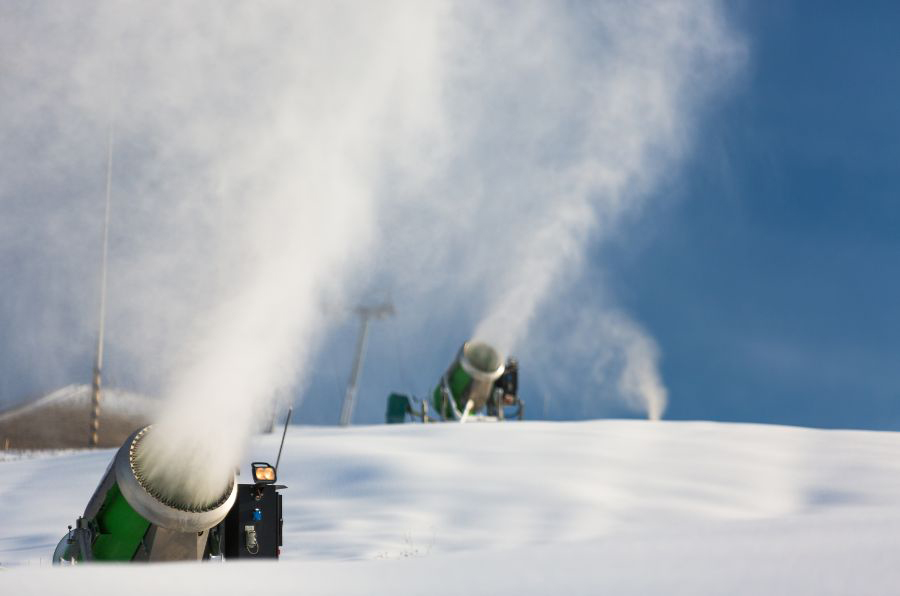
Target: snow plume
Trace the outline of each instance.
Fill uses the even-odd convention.
[[[652,338],[615,305],[608,289],[593,290],[592,309],[565,301],[571,287],[584,288],[584,265],[602,269],[604,243],[612,239],[627,242],[629,220],[645,212],[660,180],[670,175],[688,151],[699,110],[722,88],[742,60],[742,51],[715,2],[568,3],[563,11],[552,3],[484,3],[463,17],[466,25],[458,32],[456,61],[447,68],[448,127],[453,136],[441,170],[416,194],[441,198],[434,201],[409,200],[400,204],[409,228],[427,230],[428,237],[415,239],[417,249],[405,244],[398,253],[417,255],[405,270],[414,272],[415,278],[400,285],[432,294],[421,301],[453,312],[468,304],[474,337],[490,342],[506,353],[528,354],[547,361],[548,353],[532,345],[539,336],[549,338],[554,351],[568,355],[560,363],[570,371],[605,367],[611,353],[617,354],[619,376],[579,389],[584,395],[613,397],[654,419],[662,416],[667,396],[658,368],[658,350]],[[580,312],[583,320],[570,326],[568,337],[547,322],[555,311]],[[584,329],[596,330],[593,352],[583,351],[584,341],[574,335]],[[422,287],[422,270],[436,282],[436,288]],[[523,371],[542,363],[528,360]],[[451,271],[451,276],[437,277],[435,271]],[[584,411],[596,415],[596,407]]]
[[[142,445],[143,464],[157,487],[193,507],[218,499],[251,433],[270,412],[272,398],[303,381],[303,368],[324,328],[320,305],[340,295],[372,249],[375,194],[385,162],[430,129],[437,110],[440,4],[274,3],[216,2],[195,3],[93,2],[57,5],[4,6],[1,18],[4,126],[2,163],[19,167],[0,183],[7,220],[3,222],[4,253],[19,253],[36,268],[61,259],[75,273],[61,288],[24,274],[47,311],[75,309],[79,317],[44,330],[39,317],[24,318],[39,329],[18,328],[20,337],[44,337],[29,356],[37,364],[41,353],[55,354],[59,344],[90,336],[96,325],[97,207],[104,179],[103,148],[109,123],[115,124],[108,369],[128,372],[127,381],[166,396],[163,414]],[[84,352],[80,364],[89,372],[90,355]],[[30,230],[26,236],[12,234],[12,229]]]
[[[243,48],[255,50],[256,58],[238,67],[224,65],[227,76],[242,88],[234,91],[243,111],[258,102],[262,105],[235,115],[236,137],[213,149],[214,170],[225,179],[225,214],[235,217],[231,240],[239,252],[236,268],[227,272],[223,290],[192,331],[188,349],[167,387],[170,409],[147,439],[147,460],[181,464],[158,467],[160,484],[193,496],[195,506],[217,499],[228,468],[238,461],[247,436],[271,410],[267,405],[277,393],[300,381],[301,369],[323,328],[319,307],[328,297],[340,293],[371,245],[374,193],[384,161],[424,128],[418,122],[435,108],[432,79],[439,70],[426,58],[434,55],[427,30],[409,26],[407,20],[435,22],[434,6],[408,12],[377,7],[361,12],[354,6],[323,3],[310,12],[271,13],[261,20],[254,10],[244,18],[229,18],[226,30],[208,30],[206,40],[213,49],[203,67],[213,69],[222,61],[221,45],[237,58]],[[243,30],[248,20],[255,37],[240,40],[231,49],[233,27]],[[410,47],[422,48],[426,59],[406,50]],[[210,125],[228,125],[217,113]]]
[[[293,391],[306,380],[308,364],[328,326],[321,305],[354,299],[366,284],[387,280],[427,325],[418,331],[431,337],[456,334],[460,317],[473,332],[508,352],[523,345],[547,309],[566,307],[553,298],[577,280],[586,252],[621,231],[626,216],[642,210],[644,198],[685,153],[697,109],[718,86],[737,54],[716,2],[576,3],[309,2],[97,2],[0,6],[0,135],[2,272],[17,293],[5,293],[2,316],[7,362],[24,386],[4,385],[4,392],[33,392],[37,386],[89,370],[89,341],[96,327],[96,285],[107,127],[115,128],[107,365],[123,383],[167,395],[167,411],[145,445],[176,465],[167,469],[198,484],[197,502],[212,498],[274,395]],[[619,386],[621,395],[663,394],[652,341],[622,314],[624,332],[606,335],[628,359]]]
[[[587,375],[574,378],[585,384],[580,389],[563,379],[557,379],[553,390],[575,395],[582,391],[592,397],[597,388],[606,388],[611,393],[618,396],[622,404],[631,411],[645,413],[650,420],[660,420],[667,404],[667,391],[662,382],[658,367],[659,351],[655,342],[641,327],[622,312],[609,308],[590,308],[585,306],[571,314],[567,357],[591,362]],[[557,362],[557,370],[567,370],[563,362]]]

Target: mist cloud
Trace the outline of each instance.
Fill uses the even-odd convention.
[[[221,461],[233,461],[257,413],[275,396],[296,392],[332,323],[322,313],[322,303],[351,302],[369,284],[388,285],[427,326],[404,340],[460,334],[456,322],[508,352],[526,350],[529,338],[549,332],[541,324],[579,278],[586,251],[627,230],[627,219],[646,211],[653,188],[687,154],[701,108],[725,85],[741,54],[716,1],[659,3],[442,3],[242,2],[33,4],[0,8],[0,107],[3,111],[0,189],[0,265],[8,284],[0,312],[6,368],[0,394],[7,400],[67,382],[78,370],[89,370],[96,304],[106,131],[112,124],[115,138],[107,367],[135,388],[165,396],[170,405],[163,421],[203,458],[204,445],[237,444]],[[654,341],[604,294],[597,317],[616,311],[617,325],[602,324],[598,352],[614,349],[625,358],[612,393],[657,416],[666,402]]]

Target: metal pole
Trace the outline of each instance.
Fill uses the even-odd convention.
[[[108,238],[110,215],[112,168],[112,153],[113,137],[112,128],[110,127],[108,138],[108,153],[106,195],[103,241],[101,276],[99,326],[96,358],[93,371],[92,390],[92,406],[90,428],[90,447],[98,447],[98,442],[100,407],[102,392],[102,375],[105,322],[108,255]]]
[[[340,422],[341,426],[345,426],[349,425],[354,407],[355,398],[358,386],[359,375],[363,362],[365,345],[368,333],[369,316],[368,312],[364,311],[360,313],[361,317],[361,325],[359,334],[357,340],[354,362],[347,388],[342,408]]]
[[[346,426],[350,424],[354,408],[359,378],[363,363],[369,323],[371,318],[380,319],[394,314],[394,306],[389,300],[383,304],[371,307],[365,307],[361,306],[356,309],[361,319],[361,326],[357,341],[354,362],[342,407],[340,422],[341,426]]]

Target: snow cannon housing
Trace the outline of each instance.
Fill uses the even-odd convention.
[[[474,341],[464,343],[432,392],[430,403],[427,399],[419,402],[416,398],[396,393],[391,394],[388,399],[386,418],[387,423],[403,423],[407,417],[425,422],[434,421],[501,420],[506,417],[505,407],[516,406],[517,410],[513,415],[520,420],[523,415],[524,405],[517,395],[518,363],[510,358],[505,365],[499,352],[487,343]],[[433,408],[434,416],[429,411],[429,404]]]
[[[142,440],[154,427],[148,426],[133,433],[116,453],[82,515],[60,541],[53,555],[53,563],[77,563],[91,561],[172,561],[199,560],[222,556],[234,544],[242,547],[250,532],[229,531],[227,521],[237,510],[241,492],[259,486],[266,487],[261,491],[275,495],[253,508],[267,521],[265,530],[256,533],[256,523],[247,523],[253,527],[255,542],[277,542],[276,548],[263,550],[257,556],[276,556],[281,540],[281,502],[276,490],[286,487],[274,485],[275,471],[267,463],[260,473],[254,463],[254,478],[264,477],[252,485],[238,484],[233,473],[226,479],[220,497],[200,505],[177,502],[158,489],[142,472],[138,456]]]

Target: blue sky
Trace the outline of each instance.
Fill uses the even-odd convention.
[[[652,328],[664,351],[663,372],[672,393],[670,418],[706,417],[835,427],[900,428],[900,310],[900,196],[900,113],[897,109],[900,73],[891,63],[900,50],[893,25],[900,15],[894,3],[872,4],[839,10],[814,3],[763,7],[750,2],[739,15],[751,42],[751,61],[746,81],[706,124],[692,161],[674,190],[681,197],[669,217],[659,219],[640,255],[622,255],[617,275],[638,318]]]
[[[631,223],[620,241],[595,247],[593,258],[607,269],[603,276],[623,306],[650,331],[660,345],[662,375],[670,394],[666,418],[727,420],[834,427],[900,430],[900,196],[900,71],[894,62],[900,53],[900,6],[894,3],[744,2],[732,7],[732,20],[747,37],[749,53],[744,72],[725,98],[706,111],[689,161],[656,191],[665,199],[654,203],[656,212]],[[357,420],[378,420],[387,390],[410,384],[410,375],[424,392],[428,372],[401,372],[388,321],[373,326],[372,345],[363,378]],[[331,417],[326,401],[339,398],[348,371],[356,326],[349,322],[332,341],[335,353],[345,352],[314,378],[300,416],[326,423]],[[522,394],[533,402],[540,401],[525,361]],[[573,411],[542,411],[551,418],[573,418]],[[434,363],[434,379],[446,364]]]

